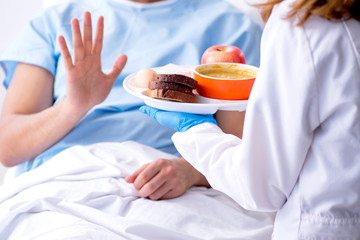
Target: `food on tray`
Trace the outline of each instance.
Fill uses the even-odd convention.
[[[156,78],[150,80],[148,87],[147,95],[150,97],[175,101],[190,103],[196,103],[196,97],[193,93],[197,86],[197,81],[190,77],[184,75],[178,74],[157,74]]]
[[[157,74],[154,70],[150,69],[141,69],[134,77],[134,83],[136,87],[141,88],[148,88],[149,83],[151,80],[156,79],[157,75]]]
[[[207,76],[212,77],[224,79],[244,79],[253,78],[256,76],[256,72],[252,70],[248,69],[207,69],[202,72],[199,71],[199,74],[200,73]]]
[[[240,63],[245,64],[246,62],[244,53],[237,47],[235,46],[231,46],[216,45],[209,47],[203,54],[201,60],[201,64],[214,63],[225,62],[236,63]]]
[[[258,68],[250,65],[233,63],[216,63],[212,64],[203,64],[195,67],[193,74],[194,79],[198,81],[197,91],[200,96],[224,100],[246,100],[248,99],[254,82],[258,71]]]

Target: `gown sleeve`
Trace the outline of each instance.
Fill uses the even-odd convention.
[[[18,62],[21,62],[38,66],[44,68],[54,75],[56,68],[58,55],[55,54],[54,49],[57,40],[54,34],[54,26],[50,25],[51,21],[47,15],[41,15],[42,11],[37,14],[26,24],[15,38],[10,45],[0,57],[0,66],[4,71],[6,76],[2,84],[7,88],[9,85]]]
[[[242,140],[232,135],[225,134],[216,126],[212,124],[202,124],[194,127],[183,133],[177,133],[173,136],[173,140],[179,152],[197,169],[204,174],[212,187],[224,192],[245,208],[264,211],[276,211],[282,207],[298,180],[299,175],[311,145],[315,129],[319,125],[318,106],[318,92],[311,51],[303,27],[295,26],[296,19],[285,20],[277,15],[276,8],[265,27],[262,41],[260,70],[254,84],[248,104]]]

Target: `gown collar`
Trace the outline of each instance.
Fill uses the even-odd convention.
[[[150,8],[162,6],[171,4],[177,1],[178,0],[166,0],[150,3],[144,3],[134,2],[130,0],[114,0],[114,1],[123,3],[124,4],[132,7],[143,8]]]

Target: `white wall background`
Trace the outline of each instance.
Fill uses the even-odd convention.
[[[23,26],[30,18],[34,14],[42,8],[42,0],[0,0],[0,56],[3,52]],[[2,84],[2,80],[4,76],[2,69],[0,69],[0,111],[1,113],[3,101],[6,93],[4,88]],[[2,183],[4,175],[6,169],[0,163],[0,183]]]

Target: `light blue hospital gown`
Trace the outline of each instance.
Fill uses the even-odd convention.
[[[260,41],[262,29],[245,15],[224,1],[214,0],[170,0],[157,5],[151,4],[137,4],[129,5],[119,1],[111,0],[77,0],[49,8],[36,15],[24,28],[20,34],[0,59],[0,63],[6,74],[3,84],[7,88],[10,82],[17,63],[22,62],[39,66],[45,68],[55,76],[54,93],[54,104],[58,103],[65,95],[65,75],[57,39],[58,35],[64,35],[72,53],[71,28],[70,23],[72,18],[78,18],[81,26],[84,11],[91,11],[94,24],[100,15],[105,17],[105,32],[102,55],[102,66],[104,72],[109,72],[116,57],[123,53],[128,56],[128,63],[117,80],[110,94],[105,101],[92,109],[67,136],[31,161],[23,163],[17,167],[17,174],[34,169],[61,151],[76,144],[85,145],[101,142],[118,142],[133,140],[172,154],[178,154],[170,138],[174,132],[170,129],[159,125],[156,121],[139,112],[138,108],[143,105],[143,101],[127,93],[122,86],[122,81],[127,75],[145,68],[162,66],[171,63],[181,65],[194,65],[199,64],[202,53],[211,45],[234,45],[239,47],[243,50],[248,64],[259,65],[259,57]]]

